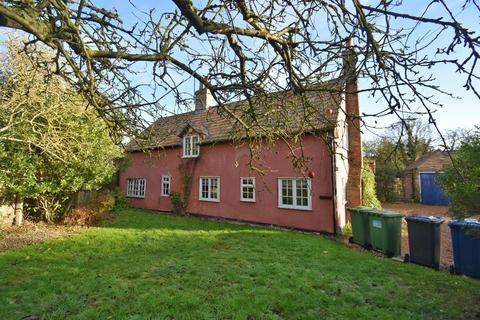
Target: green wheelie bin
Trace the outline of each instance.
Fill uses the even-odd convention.
[[[359,207],[348,208],[350,214],[352,229],[352,241],[357,244],[361,245],[367,248],[369,248],[371,244],[370,238],[369,221],[368,214],[373,208],[359,206]]]
[[[369,224],[371,244],[373,249],[383,252],[388,257],[401,256],[401,224],[403,215],[397,212],[378,210],[374,209],[369,212]]]

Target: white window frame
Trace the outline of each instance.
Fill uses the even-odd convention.
[[[165,197],[169,197],[171,192],[171,176],[167,175],[162,175],[162,185],[161,196]],[[168,185],[168,190],[164,187],[167,185]],[[169,192],[164,192],[167,191]]]
[[[146,178],[131,178],[127,179],[127,185],[126,196],[132,198],[145,198],[146,190]],[[143,186],[143,191],[142,189]]]
[[[256,186],[255,177],[240,177],[240,201],[245,202],[256,202]],[[244,193],[244,188],[252,188],[253,186],[253,198],[245,198],[243,197]],[[244,184],[244,180],[246,179],[249,179],[253,182],[250,184]]]
[[[312,210],[312,198],[311,179],[303,177],[278,177],[278,207],[286,209],[305,210]],[[308,195],[307,199],[309,205],[305,206],[297,205],[297,190],[296,186],[297,180],[307,180]],[[282,180],[292,180],[292,193],[293,203],[292,205],[284,204],[282,202]]]
[[[183,137],[183,157],[186,158],[194,158],[199,156],[200,154],[200,137],[197,135],[187,135]],[[193,142],[194,138],[196,138],[196,143]],[[193,152],[196,151],[196,153]]]
[[[220,202],[220,177],[218,176],[203,176],[199,177],[199,200],[202,201],[216,202]],[[217,198],[215,198],[211,197],[212,179],[217,179]],[[202,190],[202,180],[204,179],[208,179],[207,188],[208,197],[203,197]]]

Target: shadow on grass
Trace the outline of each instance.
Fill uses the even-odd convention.
[[[129,208],[119,210],[115,213],[122,219],[101,221],[96,227],[111,228],[122,228],[147,230],[152,229],[170,229],[190,231],[194,231],[231,230],[246,230],[244,229],[271,231],[271,232],[286,231],[290,231],[287,227],[285,230],[269,228],[269,225],[265,225],[252,223],[250,226],[248,222],[242,223],[241,221],[229,220],[226,218],[205,217],[194,215],[176,215],[168,212],[164,212],[142,209]],[[161,219],[152,219],[152,216],[161,216]]]

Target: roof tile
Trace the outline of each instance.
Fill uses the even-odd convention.
[[[186,127],[190,127],[201,135],[201,143],[210,143],[246,137],[264,136],[271,130],[294,132],[302,133],[331,128],[335,126],[338,112],[343,97],[338,90],[339,86],[334,84],[325,90],[308,91],[305,95],[295,95],[290,91],[279,92],[262,96],[253,97],[250,103],[245,100],[225,104],[224,108],[212,107],[205,110],[194,111],[167,117],[163,117],[157,120],[143,132],[144,141],[137,140],[130,142],[127,146],[127,150],[132,151],[181,145],[181,136]]]

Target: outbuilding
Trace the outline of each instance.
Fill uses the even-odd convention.
[[[449,201],[437,181],[438,177],[442,174],[445,167],[446,166],[452,163],[448,152],[438,150],[427,153],[409,165],[405,170],[403,182],[405,198],[412,201],[418,201],[424,204],[433,205],[448,205]]]

